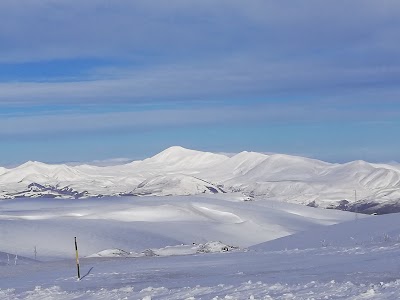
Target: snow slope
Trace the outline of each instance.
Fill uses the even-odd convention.
[[[6,168],[2,167],[0,167],[0,175],[1,175],[7,172],[8,170]]]
[[[209,194],[222,193],[226,192],[219,187],[214,185],[213,184],[195,177],[186,175],[178,174],[172,174],[170,175],[163,175],[152,177],[139,184],[132,192],[136,195],[149,195],[160,196],[183,195],[204,194]]]
[[[333,224],[354,218],[351,213],[311,208],[299,205],[275,202],[255,202],[231,201],[230,194],[222,194],[216,198],[212,195],[200,197],[134,197],[112,198],[80,199],[72,201],[63,199],[23,199],[2,201],[0,208],[0,228],[1,251],[12,253],[17,250],[20,255],[30,257],[35,245],[40,255],[50,258],[69,258],[72,238],[77,236],[82,246],[80,251],[83,256],[90,255],[106,249],[118,248],[127,251],[140,252],[148,248],[159,248],[183,244],[202,243],[213,241],[220,241],[226,244],[243,248],[290,234],[316,227]]]
[[[124,198],[64,200],[34,199],[6,200],[0,203],[0,252],[0,299],[51,299],[55,300],[76,299],[191,299],[354,299],[400,299],[399,263],[400,249],[400,219],[397,214],[378,216],[367,216],[332,210],[325,210],[281,202],[239,201],[226,194],[217,194],[212,196]],[[250,248],[218,253],[199,253],[198,246],[187,242],[182,245],[183,240],[192,241],[200,239],[211,241],[219,235],[231,241],[231,245],[247,244]],[[73,235],[78,236],[80,256],[81,281],[77,281],[73,241]],[[218,249],[221,243],[202,243],[211,252]],[[132,251],[139,253],[151,247],[153,255],[126,255]],[[32,261],[34,241],[37,246],[39,261]],[[289,234],[293,235],[265,242],[271,238]],[[14,263],[15,251],[20,258]],[[88,259],[83,256],[97,253]]]
[[[148,166],[160,166],[168,171],[176,172],[186,170],[190,172],[200,169],[208,168],[228,159],[228,157],[224,155],[216,154],[208,152],[204,152],[187,149],[179,146],[173,146],[150,158],[144,160],[142,164]]]
[[[251,249],[257,250],[268,251],[299,249],[307,249],[325,247],[352,247],[356,248],[365,245],[378,245],[396,243],[400,243],[400,213],[381,216],[374,216],[360,219],[356,218],[350,222],[346,222],[330,226],[318,228],[312,231],[298,233],[290,236],[285,237],[251,247]]]
[[[384,213],[400,211],[400,170],[396,164],[373,164],[362,161],[356,161],[344,164],[333,164],[302,157],[278,154],[267,155],[253,152],[242,152],[231,157],[219,154],[197,151],[174,146],[150,158],[122,165],[102,167],[86,165],[75,166],[59,165],[49,165],[37,162],[29,162],[12,169],[0,169],[0,198],[41,197],[64,198],[77,198],[134,195],[193,195],[205,193],[240,192],[249,197],[259,200],[273,200],[369,213],[377,212]],[[357,200],[354,194],[357,190]],[[36,186],[32,189],[31,183]],[[37,188],[39,184],[43,188]]]

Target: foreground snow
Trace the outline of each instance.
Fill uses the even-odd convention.
[[[35,199],[2,201],[0,210],[0,299],[51,299],[55,300],[74,299],[162,299],[400,299],[400,218],[396,214],[381,216],[357,216],[351,213],[319,209],[279,202],[246,202],[227,194],[210,197],[164,197],[69,200],[45,200]],[[77,281],[73,241],[74,236],[78,237],[81,260],[81,280]],[[33,246],[37,246],[39,260],[33,260]]]
[[[400,245],[396,243],[382,243],[381,245],[354,247],[326,247],[303,250],[258,251],[236,252],[232,253],[161,257],[90,259],[82,259],[81,266],[83,277],[81,281],[77,281],[75,276],[75,266],[73,260],[32,264],[3,266],[0,273],[0,299],[180,299],[400,299],[400,284],[399,263]]]

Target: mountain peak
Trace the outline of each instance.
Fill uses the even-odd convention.
[[[183,159],[188,157],[201,156],[213,156],[226,157],[223,155],[217,154],[209,152],[205,152],[194,150],[189,149],[179,146],[172,146],[150,158],[150,160],[162,160],[179,159]]]
[[[201,151],[199,151],[190,149],[182,147],[183,146],[172,146],[168,148],[159,153],[160,154],[172,154],[193,153],[197,153]]]
[[[47,166],[46,164],[41,162],[36,161],[32,161],[30,160],[22,164],[17,167],[18,169],[22,168],[33,167],[40,166],[44,167],[42,166]]]
[[[203,167],[210,166],[228,159],[228,157],[224,155],[188,149],[180,146],[173,146],[168,148],[154,156],[148,159],[144,160],[144,162],[149,163],[154,163],[165,164],[169,166],[173,166],[186,169],[184,168]]]

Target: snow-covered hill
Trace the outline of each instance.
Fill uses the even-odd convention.
[[[231,157],[219,154],[197,151],[174,146],[150,158],[121,165],[102,167],[87,165],[70,166],[66,165],[50,165],[38,162],[29,162],[12,169],[0,168],[0,198],[40,197],[63,198],[80,198],[94,196],[153,195],[193,195],[205,193],[240,192],[254,200],[275,200],[329,208],[335,208],[370,213],[374,212],[383,213],[400,211],[400,168],[395,164],[374,164],[363,161],[356,161],[343,164],[333,164],[303,157],[277,154],[268,155],[254,152],[242,152]]]
[[[209,195],[182,197],[121,197],[71,200],[33,199],[5,200],[1,203],[0,218],[0,238],[2,242],[0,251],[11,253],[18,250],[18,254],[29,257],[32,253],[33,246],[37,246],[41,257],[69,257],[71,237],[78,236],[83,246],[80,251],[84,257],[106,249],[116,248],[139,252],[149,248],[158,248],[183,244],[204,243],[212,241],[219,241],[233,246],[246,247],[301,231],[354,219],[353,213],[312,208],[300,205],[277,202],[238,201],[230,194],[215,194]]]
[[[400,245],[400,220],[399,215],[369,216],[273,201],[240,201],[240,194],[214,194],[200,196],[178,197],[123,197],[69,200],[29,199],[6,200],[1,203],[0,216],[0,299],[64,299],[163,299],[167,300],[190,299],[293,299],[400,299],[399,265]],[[78,240],[81,280],[77,280],[74,241],[74,235]]]
[[[1,175],[7,172],[7,169],[3,167],[0,167],[0,175]]]
[[[289,250],[297,250],[312,249],[324,247],[353,247],[370,246],[395,243],[400,245],[400,215],[398,213],[382,216],[372,216],[367,218],[357,219],[350,222],[345,222],[329,226],[317,228],[314,230],[301,232],[270,241],[257,245],[251,247],[252,250],[263,251],[279,251],[284,249]]]

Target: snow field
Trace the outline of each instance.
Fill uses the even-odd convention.
[[[337,211],[332,211],[276,202],[265,203],[261,202],[245,202],[229,201],[231,195],[225,194],[215,197],[131,197],[70,200],[35,199],[15,200],[6,200],[1,202],[0,219],[0,239],[3,241],[1,251],[12,253],[16,251],[23,256],[32,257],[32,249],[36,246],[40,255],[45,259],[70,257],[71,241],[76,235],[80,244],[80,251],[82,256],[90,255],[106,249],[116,248],[128,251],[140,252],[149,248],[159,248],[184,244],[202,244],[212,241],[218,241],[230,245],[245,248],[262,242],[324,225],[339,223],[353,218],[353,214]]]
[[[128,258],[93,258],[81,260],[81,271],[84,276],[81,281],[76,281],[74,261],[58,261],[32,265],[5,266],[0,274],[0,299],[188,299],[397,299],[400,295],[399,265],[398,260],[400,247],[399,243],[383,243],[373,246],[334,248],[325,247],[303,250],[285,250],[270,252],[258,252],[254,251],[181,256]]]
[[[68,200],[42,199],[4,200],[0,204],[0,299],[169,299],[398,299],[400,295],[400,223],[396,214],[381,216],[365,216],[341,211],[313,208],[294,204],[270,201],[242,201],[240,194],[218,194],[213,196],[161,197],[120,197]],[[73,236],[78,236],[82,280],[77,282]],[[33,260],[33,246],[37,246],[39,262]],[[239,249],[223,249],[226,245],[239,246]],[[17,265],[13,261],[16,251],[18,255]]]

